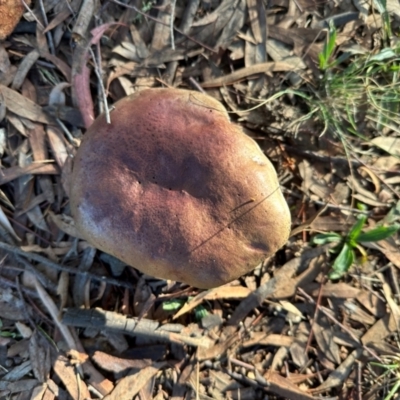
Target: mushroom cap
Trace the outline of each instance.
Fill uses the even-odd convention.
[[[10,35],[21,18],[26,9],[22,0],[0,0],[0,40],[4,40],[8,36]],[[32,0],[25,0],[26,4],[29,6]]]
[[[255,142],[236,125],[230,122],[227,112],[221,103],[202,93],[176,89],[147,89],[124,98],[116,103],[111,115],[111,123],[107,124],[104,114],[100,116],[87,131],[75,158],[69,180],[69,192],[72,212],[78,232],[92,245],[151,276],[183,282],[199,288],[211,288],[227,283],[250,271],[285,244],[289,236],[291,220],[287,204],[281,192],[275,169]]]

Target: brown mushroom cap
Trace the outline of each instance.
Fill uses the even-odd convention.
[[[174,89],[148,89],[134,94],[117,102],[111,114],[111,124],[107,124],[104,116],[100,116],[88,130],[76,156],[69,181],[71,209],[78,231],[91,244],[149,275],[184,282],[200,288],[210,288],[227,283],[254,269],[259,263],[276,252],[287,240],[290,230],[290,212],[280,189],[275,170],[256,143],[236,125],[231,123],[222,104],[209,96],[196,92]]]
[[[8,36],[10,35],[21,18],[26,9],[22,0],[0,0],[0,40],[4,40]],[[25,0],[25,3],[29,6],[32,0]]]

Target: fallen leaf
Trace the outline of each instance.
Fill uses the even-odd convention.
[[[60,379],[63,383],[71,397],[77,400],[83,400],[91,397],[88,389],[85,383],[81,379],[78,374],[70,363],[69,359],[59,354],[57,358],[53,364],[53,368],[55,372]]]
[[[205,300],[230,299],[242,299],[247,297],[251,292],[249,289],[241,286],[224,285],[207,291],[202,292],[186,303],[173,317],[174,320],[185,314],[189,312],[199,305]]]
[[[400,156],[400,138],[394,137],[386,137],[380,136],[371,140],[371,143],[380,148],[384,150],[393,156]]]
[[[48,116],[39,105],[32,101],[27,98],[16,91],[5,86],[0,84],[0,94],[4,99],[5,104],[7,109],[19,116],[26,118],[33,121],[38,122],[49,124],[53,124],[52,118]]]
[[[138,394],[139,392],[150,379],[158,373],[158,371],[166,365],[165,363],[156,363],[152,366],[146,367],[139,372],[121,379],[110,394],[104,397],[103,396],[103,400],[131,400],[134,396]]]

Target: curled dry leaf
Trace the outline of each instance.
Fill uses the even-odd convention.
[[[17,24],[22,16],[25,10],[22,0],[0,0],[0,14],[1,18],[0,25],[0,40],[4,40],[7,36],[11,34]],[[30,5],[31,1],[29,0],[25,0],[26,5]]]

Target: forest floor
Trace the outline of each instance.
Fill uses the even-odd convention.
[[[147,1],[35,0],[12,34],[0,43],[0,249],[0,399],[190,399],[289,399],[293,400],[330,399],[400,399],[400,293],[399,286],[400,158],[399,89],[400,47],[398,39],[400,8],[398,1],[234,0]],[[62,186],[61,171],[68,157],[74,155],[88,126],[117,100],[146,87],[173,87],[202,91],[223,102],[235,122],[254,138],[275,166],[292,215],[292,233],[285,247],[249,274],[225,286],[203,291],[180,283],[155,279],[126,266],[75,237],[67,197]]]

